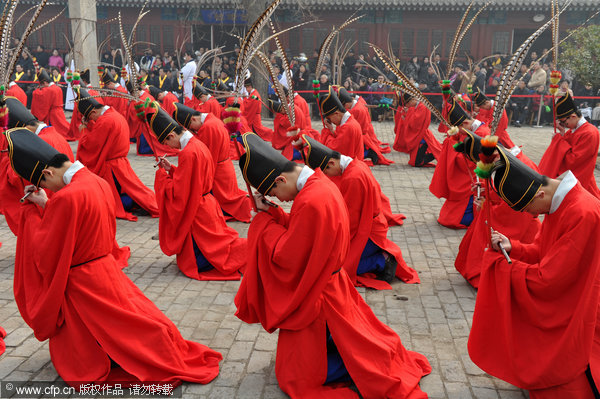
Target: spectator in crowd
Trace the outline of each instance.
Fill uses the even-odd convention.
[[[538,87],[543,86],[541,87],[546,87],[546,71],[540,67],[539,61],[532,64],[532,72],[531,77],[527,85],[529,89],[537,91]]]
[[[526,86],[526,82],[523,80],[519,80],[517,87],[514,91],[510,99],[509,110],[512,111],[512,124],[516,127],[520,127],[525,122],[525,118],[529,115],[529,111],[531,104],[531,98],[527,97],[518,97],[521,95],[529,95],[530,93]]]
[[[492,74],[488,75],[487,87],[490,88],[485,90],[492,90],[494,94],[496,91],[493,89],[494,85],[493,81],[496,80],[500,81],[499,80],[500,76],[502,72],[502,64],[498,63],[494,65],[491,73]],[[488,93],[488,91],[485,92]]]
[[[121,52],[116,49],[112,49],[114,50],[111,50],[112,62],[112,64],[116,67],[120,69],[123,65],[123,61],[122,57]]]
[[[486,89],[486,94],[493,95],[495,95],[497,92],[498,87],[499,83],[499,77],[498,77],[491,79],[491,83]]]
[[[569,93],[572,98],[573,96],[573,92],[570,88],[569,82],[566,80],[561,80],[559,84],[559,87],[557,92],[555,96],[557,99],[564,96],[567,92]]]
[[[33,52],[33,55],[36,59],[39,65],[43,67],[48,67],[49,59],[50,55],[46,52],[44,46],[40,45],[38,45],[35,52]]]
[[[148,70],[151,70],[153,64],[155,59],[152,54],[152,50],[149,48],[147,48],[144,53],[144,55],[140,60],[140,68]]]
[[[600,103],[597,103],[592,112],[591,123],[595,125],[596,127],[600,126]]]
[[[438,53],[437,52],[434,56],[433,63],[438,69],[440,72],[445,71],[445,65],[441,60],[441,55]]]
[[[478,89],[481,93],[485,93],[485,87],[487,69],[483,68],[478,64],[477,64],[473,66],[474,80],[473,85],[472,83],[473,92],[477,92]]]
[[[421,66],[418,61],[418,57],[414,56],[409,63],[408,62],[404,68],[404,72],[406,76],[415,80],[416,82],[419,78],[419,74],[421,69]]]
[[[537,123],[538,119],[538,114],[540,117],[539,124],[552,124],[553,115],[551,107],[552,103],[552,98],[547,92],[546,94],[545,86],[538,86],[535,92],[536,95],[532,98],[531,107],[531,111],[532,123]],[[541,105],[541,112],[540,109],[540,103]]]
[[[323,92],[327,93],[331,84],[329,80],[329,78],[327,74],[321,74],[320,77],[319,82],[320,80],[320,91]]]
[[[24,51],[21,55],[19,61],[18,59],[17,64],[21,66],[25,72],[27,79],[20,79],[23,80],[33,80],[33,74],[35,70],[32,59],[29,57],[28,52]]]
[[[591,108],[594,100],[579,97],[592,97],[595,95],[593,87],[591,82],[587,82],[576,91],[575,100],[576,103],[579,108]]]
[[[516,80],[520,80],[524,81],[526,85],[528,84],[531,78],[531,76],[529,72],[529,69],[526,64],[522,64],[520,70],[516,76]]]
[[[370,86],[370,91],[372,92],[369,104],[379,106],[383,97],[384,97],[383,92],[387,91],[387,87],[384,83],[385,79],[383,75],[379,75],[376,82]],[[373,120],[383,121],[384,113],[383,115],[384,108],[377,107],[372,109],[372,116]],[[376,94],[380,92],[382,94]]]
[[[309,72],[306,67],[306,63],[301,63],[293,77],[293,86],[296,91],[302,91],[309,90],[310,86]],[[302,96],[307,99],[306,93],[302,93]]]
[[[57,49],[53,49],[52,51],[52,55],[49,57],[48,64],[49,67],[55,67],[62,71],[62,68],[63,70],[65,64],[63,59],[59,54]]]
[[[419,71],[418,82],[423,82],[425,81],[428,74],[428,68],[430,67],[429,62],[429,57],[424,57],[421,63],[420,62],[420,67],[421,67]]]

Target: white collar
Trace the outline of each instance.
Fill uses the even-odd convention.
[[[522,151],[520,147],[515,145],[514,147],[509,150],[510,151],[512,155],[516,157]]]
[[[75,173],[77,172],[85,166],[80,162],[76,160],[65,172],[63,176],[63,180],[65,184],[69,185]]]
[[[36,135],[39,135],[42,129],[43,129],[48,126],[44,123],[40,123],[37,128],[35,132]]]
[[[578,181],[574,174],[569,170],[564,173],[557,178],[561,181],[554,194],[551,203],[549,214],[554,213],[560,206],[566,196],[570,191],[576,185]]]
[[[341,155],[340,160],[340,167],[343,173],[348,166],[353,160],[352,158],[344,155]]]
[[[110,107],[105,105],[100,112],[100,115],[103,115]]]
[[[482,121],[475,119],[472,124],[471,128],[472,132],[475,132],[483,123]]]
[[[49,87],[55,84],[53,83],[55,82],[50,82],[48,86]]]
[[[13,81],[12,81],[10,82],[9,82],[8,86],[9,88],[14,86],[15,85],[17,84]]]
[[[587,122],[585,118],[583,117],[581,117],[578,122],[577,126],[572,130],[572,134],[573,133],[580,127],[585,123]]]
[[[309,177],[315,172],[307,166],[305,165],[299,175],[297,181],[297,188],[299,192],[304,186]]]
[[[294,97],[298,96],[299,94],[296,92],[294,92]]]
[[[205,102],[203,103],[206,103],[212,96],[213,95],[207,94],[207,97]]]
[[[345,124],[351,116],[351,114],[347,111],[346,111],[343,116],[342,118],[339,126],[341,126]]]
[[[185,130],[180,139],[181,150],[183,150],[193,136],[189,131]]]
[[[201,113],[201,123],[204,124],[205,122],[205,120],[208,115],[208,113]]]
[[[353,109],[357,103],[357,99],[354,99],[350,108],[351,109]]]

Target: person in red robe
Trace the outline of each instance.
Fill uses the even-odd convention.
[[[295,144],[301,145],[299,138],[300,134],[306,134],[314,137],[317,132],[306,126],[306,122],[302,109],[294,107],[295,121],[295,126],[291,126],[291,123],[281,102],[276,101],[269,99],[269,105],[275,116],[274,121],[274,134],[272,140],[272,144],[273,148],[280,150],[283,156],[290,160],[297,161],[303,161],[302,154]]]
[[[235,299],[237,317],[248,323],[260,323],[269,334],[279,329],[275,371],[280,388],[292,398],[358,398],[358,394],[347,386],[351,380],[363,398],[397,397],[402,398],[427,398],[418,386],[420,378],[432,370],[424,355],[405,349],[396,333],[376,318],[371,309],[357,292],[343,266],[347,255],[350,237],[348,212],[343,197],[335,185],[319,169],[315,171],[288,160],[255,134],[249,133],[242,136],[246,152],[239,161],[244,178],[261,193],[255,195],[260,210],[252,222],[248,234],[249,254],[245,273]],[[267,206],[263,195],[275,196],[282,201],[294,201],[289,215],[278,207]]]
[[[8,83],[8,88],[6,91],[5,95],[17,98],[24,106],[27,106],[27,96],[26,94],[20,86],[13,81],[12,81]]]
[[[537,217],[525,212],[517,212],[508,206],[493,189],[487,195],[489,202],[484,199],[485,187],[478,177],[476,183],[472,188],[472,192],[480,194],[474,197],[474,219],[468,228],[459,246],[459,250],[454,264],[457,270],[474,288],[478,288],[482,268],[486,266],[481,263],[484,255],[489,249],[490,245],[489,241],[490,227],[497,231],[502,231],[523,243],[529,243],[533,242],[540,228],[541,224]],[[465,130],[466,135],[462,145],[457,146],[457,151],[463,152],[472,162],[478,161],[481,145],[481,137]],[[525,157],[526,165],[537,171],[537,166]],[[487,206],[491,207],[488,214]]]
[[[558,134],[554,134],[551,142],[543,155],[539,165],[540,172],[551,178],[555,178],[566,171],[571,170],[583,187],[596,197],[600,199],[600,192],[595,180],[594,173],[600,141],[600,136],[597,128],[585,120],[576,106],[571,95],[567,92],[564,96],[558,99],[555,106],[557,119]]]
[[[34,191],[36,186],[27,186],[25,190],[33,192],[25,203],[17,243],[14,278],[14,294],[21,315],[40,341],[48,340],[51,360],[60,378],[79,389],[86,384],[121,383],[125,386],[147,382],[177,385],[184,381],[207,384],[218,375],[221,354],[201,344],[184,340],[177,328],[122,271],[111,252],[116,233],[115,204],[111,199],[109,184],[78,162],[71,163],[65,155],[58,152],[27,130],[12,130],[8,135],[14,169],[21,176],[30,176],[34,183],[55,193],[48,201],[44,190]]]
[[[64,108],[63,95],[61,88],[54,84],[45,69],[41,69],[37,75],[40,86],[34,90],[32,94],[31,109],[32,114],[39,120],[44,122],[49,125],[54,126],[57,131],[69,141],[73,141],[76,139],[69,136],[69,124],[66,120],[63,108]]]
[[[78,140],[81,134],[79,127],[81,124],[81,115],[79,112],[77,107],[74,107],[71,118],[68,137]],[[91,88],[90,79],[90,72],[89,68],[80,73],[80,79],[87,91],[90,96],[96,96],[97,101],[100,103],[104,103],[102,99],[98,97],[100,93]]]
[[[199,280],[239,280],[245,264],[247,255],[247,240],[239,237],[237,231],[227,225],[219,204],[212,193],[215,170],[215,163],[206,145],[177,123],[161,109],[156,101],[146,109],[146,117],[153,132],[160,142],[181,150],[178,156],[178,165],[174,166],[164,157],[160,159],[160,167],[155,176],[155,188],[160,211],[159,228],[159,240],[161,248],[166,255],[177,255],[177,265],[186,276]]]
[[[478,120],[488,125],[492,123],[494,112],[497,102],[488,98],[477,88],[477,92],[473,93],[471,97],[473,104],[473,112],[477,119]],[[501,117],[494,134],[498,137],[500,142],[505,148],[510,149],[514,148],[515,146],[510,137],[507,131],[508,121],[506,110],[503,110]],[[482,138],[486,135],[479,134]]]
[[[23,195],[24,187],[28,184],[26,180],[21,179],[13,170],[10,165],[10,161],[7,151],[0,153],[0,171],[3,177],[0,182],[0,210],[5,217],[7,223],[13,234],[17,235],[19,230],[19,225],[22,208],[20,201]],[[17,98],[11,97],[5,97],[5,101],[9,112],[7,128],[11,129],[19,127],[25,128],[39,136],[39,137],[58,151],[67,155],[70,161],[75,160],[70,146],[62,135],[58,134],[52,126],[48,126],[44,123],[37,120],[31,113]],[[0,138],[1,150],[6,150],[9,146],[3,134]]]
[[[359,121],[362,127],[367,129],[367,133],[370,137],[373,142],[374,143],[379,146],[380,149],[383,154],[390,153],[391,149],[389,143],[380,141],[376,135],[372,123],[366,124],[368,123],[363,123]],[[352,102],[359,106],[363,107],[367,112],[368,117],[368,121],[371,122],[370,112],[368,109],[367,104],[363,97],[357,94],[352,97]]]
[[[328,148],[312,138],[302,134],[302,139],[305,146],[306,158],[308,166],[315,170],[320,168],[327,177],[340,177],[332,180],[338,187],[344,199],[349,211],[350,233],[350,243],[348,255],[343,266],[352,281],[355,285],[378,289],[391,289],[390,284],[395,276],[407,283],[420,283],[417,272],[406,264],[399,247],[387,238],[388,224],[382,212],[381,199],[381,188],[369,168],[363,161],[354,160]]]
[[[432,161],[438,159],[442,150],[442,146],[429,129],[431,121],[431,111],[422,103],[407,93],[402,93],[401,98],[406,110],[403,123],[403,140],[405,141],[407,151],[410,155],[409,164],[411,166],[419,167],[428,165]]]
[[[262,111],[262,101],[259,92],[253,87],[251,78],[247,78],[244,83],[245,88],[248,93],[248,97],[244,99],[244,110],[243,114],[247,121],[250,128],[263,139],[267,141],[271,141],[274,133],[274,131],[262,125],[261,113]]]
[[[396,111],[394,114],[394,142],[392,146],[394,150],[399,152],[408,153],[408,149],[404,135],[404,123],[407,110],[404,106],[401,93],[395,92],[395,101],[397,105]]]
[[[178,102],[172,116],[178,123],[195,135],[208,147],[212,157],[215,169],[212,193],[217,200],[221,208],[229,217],[242,222],[249,223],[251,218],[251,200],[246,192],[239,188],[233,164],[229,156],[230,150],[230,141],[228,132],[220,119],[209,113],[200,113]]]
[[[193,108],[200,112],[205,113],[211,113],[218,118],[221,118],[223,107],[219,103],[216,98],[211,95],[206,88],[205,88],[196,80],[194,80],[193,87],[193,95],[198,101]]]
[[[113,94],[103,97],[102,102],[106,105],[112,108],[126,118],[128,117],[128,110],[129,100],[126,98],[119,95],[118,92],[128,95],[127,89],[115,81],[116,76],[113,75],[108,68],[105,68],[102,73],[100,80],[104,87],[113,91]]]
[[[305,99],[296,92],[294,92],[294,102],[295,108],[301,109],[303,114],[304,114],[305,126],[308,128],[312,129],[312,123],[310,113],[310,109]],[[287,89],[284,85],[284,90],[287,95]]]
[[[177,156],[178,150],[174,149],[159,142],[151,131],[144,118],[140,118],[140,110],[135,107],[136,102],[129,101],[127,118],[130,134],[130,139],[135,139],[137,154],[143,156],[149,156],[156,155],[157,157],[170,156]],[[139,100],[144,103],[147,100],[151,102],[156,100],[148,91],[147,85],[143,84],[138,92]],[[126,87],[131,95],[133,93],[133,89],[129,80]]]
[[[497,251],[487,251],[483,263],[487,266],[482,270],[468,345],[468,351],[473,362],[486,372],[509,383],[528,390],[531,399],[594,398],[598,393],[595,381],[599,381],[600,337],[598,318],[600,279],[600,201],[584,189],[572,173],[568,171],[557,179],[550,179],[535,172],[505,150],[498,148],[500,156],[492,173],[492,183],[501,196],[514,210],[545,215],[540,232],[533,243],[525,244],[497,232],[491,235],[492,247]],[[510,256],[512,265],[499,252],[499,242]]]
[[[6,332],[1,326],[0,329],[0,355],[4,354],[6,347],[4,340],[4,339],[6,336]]]
[[[362,131],[360,125],[344,107],[332,87],[330,87],[328,95],[321,99],[319,104],[321,108],[322,115],[324,119],[325,127],[322,131],[320,139],[321,143],[330,148],[354,159],[364,160],[364,144]]]
[[[150,85],[148,88],[150,95],[156,99],[168,115],[173,115],[176,107],[175,104],[178,104],[179,102],[178,98],[172,93],[167,91],[161,90],[154,86]]]
[[[442,206],[437,221],[443,226],[455,229],[467,229],[473,219],[473,195],[471,188],[475,181],[474,170],[476,165],[462,154],[454,150],[455,135],[449,136],[442,142],[442,148],[429,188],[430,192],[438,198],[445,198],[446,200]],[[468,118],[467,114],[454,98],[450,98],[447,116],[449,123],[454,126],[459,126]]]
[[[77,157],[89,170],[106,180],[111,188],[116,206],[116,214],[117,218],[136,221],[137,217],[129,211],[134,211],[140,215],[146,213],[153,217],[158,217],[159,213],[154,192],[144,185],[132,169],[127,157],[129,150],[129,133],[127,122],[123,116],[109,106],[100,104],[93,98],[89,98],[85,89],[79,89],[77,107],[86,120],[95,121],[90,129],[86,124],[81,124],[83,132],[78,144]]]
[[[337,87],[337,93],[340,100],[344,107],[354,118],[359,124],[361,128],[363,140],[365,147],[365,158],[369,158],[373,164],[380,165],[389,165],[395,162],[386,158],[383,154],[379,142],[376,138],[371,121],[371,117],[366,105],[361,102],[359,102],[350,95],[344,87]]]

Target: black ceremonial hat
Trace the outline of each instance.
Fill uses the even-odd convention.
[[[77,95],[77,108],[81,115],[87,118],[92,110],[101,105],[95,98],[89,96],[88,91],[82,88],[76,89]]]
[[[336,111],[341,111],[339,112],[345,113],[346,111],[337,95],[330,85],[328,95],[321,100],[320,101],[320,105],[322,112],[324,118],[332,114]]]
[[[486,95],[482,93],[478,87],[476,92],[471,95],[471,99],[474,101],[477,106],[481,106],[482,105],[487,101],[489,100],[489,98],[485,96]]]
[[[268,101],[269,108],[272,109],[270,110],[276,113],[284,113],[284,109],[282,103],[278,101],[270,99]]]
[[[90,83],[90,72],[89,67],[82,72],[80,74],[80,78],[85,81],[85,82]]]
[[[59,152],[36,135],[27,129],[23,128],[15,128],[4,132],[8,143],[8,153],[12,168],[19,176],[35,185],[39,187],[42,176],[42,172]]]
[[[7,96],[5,98],[6,104],[8,108],[9,114],[8,128],[24,127],[34,122],[38,121],[36,117],[15,97]]]
[[[577,111],[577,108],[572,97],[567,90],[566,94],[558,99],[555,105],[556,114],[556,118],[558,119],[566,117]]]
[[[318,168],[325,169],[328,161],[332,158],[335,151],[326,146],[322,144],[316,140],[310,137],[305,134],[304,133],[301,137],[305,144],[306,150],[306,161],[309,167],[315,170]]]
[[[461,132],[467,135],[459,145],[455,146],[455,150],[462,153],[473,162],[476,163],[481,160],[480,159],[479,155],[481,151],[481,137],[465,129],[462,129]]]
[[[239,163],[244,179],[262,194],[266,196],[275,182],[275,178],[280,175],[289,161],[279,152],[272,147],[270,143],[266,142],[254,133],[245,133],[242,137],[244,147],[246,152],[240,158]]]
[[[149,85],[148,88],[150,95],[156,99],[158,99],[158,95],[163,91],[153,85]]]
[[[406,105],[413,97],[412,95],[406,92],[402,92],[401,96],[402,104],[402,105]]]
[[[471,101],[464,101],[462,104],[463,109],[468,112],[471,113],[473,112],[473,102]]]
[[[128,79],[125,84],[126,89],[127,89],[130,94],[133,94],[134,90],[133,89],[132,80],[130,79]]]
[[[533,199],[535,195],[543,184],[543,176],[536,172],[514,156],[510,151],[498,145],[497,150],[500,155],[500,159],[496,164],[492,172],[492,178],[494,186],[501,198],[513,209],[517,211],[522,211]]]
[[[114,83],[114,77],[111,71],[107,68],[105,68],[101,76],[101,82],[105,84],[112,83]]]
[[[156,111],[154,112],[148,112],[146,115],[147,120],[151,129],[158,139],[161,144],[164,141],[168,134],[180,128],[179,124],[164,111],[156,101],[151,103],[150,107]]]
[[[455,126],[459,126],[463,121],[469,118],[465,111],[460,105],[458,101],[453,97],[449,100],[450,104],[450,108],[448,112],[448,121],[451,125]]]
[[[338,97],[341,103],[344,104],[353,102],[353,98],[347,90],[343,87],[338,87],[338,92],[337,90]]]
[[[39,83],[46,82],[51,82],[51,78],[46,70],[47,69],[41,68],[37,74],[38,75],[36,75],[39,82]]]
[[[175,107],[172,117],[176,121],[181,125],[189,130],[191,122],[191,117],[202,114],[196,110],[186,106],[180,103],[173,103]]]
[[[193,83],[193,95],[199,100],[201,95],[207,95],[208,91],[202,86],[201,82],[194,78]]]
[[[253,83],[251,78],[249,77],[245,79],[244,82],[244,86],[248,85],[252,86]]]

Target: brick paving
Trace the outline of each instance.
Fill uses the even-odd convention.
[[[524,391],[488,375],[470,361],[467,351],[467,341],[474,308],[476,293],[455,270],[453,263],[464,231],[447,229],[437,224],[436,219],[442,203],[427,190],[434,168],[413,168],[407,165],[408,155],[394,152],[388,156],[397,163],[392,165],[374,167],[373,172],[391,201],[393,211],[407,215],[404,226],[390,228],[390,237],[401,247],[406,262],[418,271],[422,282],[418,285],[409,285],[396,281],[390,291],[359,290],[378,317],[398,333],[406,347],[426,355],[433,367],[433,372],[422,380],[421,387],[432,398],[491,398],[514,399],[528,397]],[[234,316],[235,308],[233,300],[240,282],[204,282],[187,279],[177,268],[174,257],[166,257],[152,238],[158,232],[158,219],[143,217],[136,222],[117,221],[117,239],[120,244],[130,246],[132,254],[125,272],[144,292],[178,327],[185,338],[201,342],[223,353],[220,375],[209,385],[183,384],[184,397],[200,398],[283,398],[287,397],[278,387],[274,371],[277,333],[268,334],[257,325],[247,325]],[[51,363],[47,343],[38,342],[20,316],[12,293],[12,283],[16,240],[6,225],[4,218],[0,218],[0,325],[7,330],[6,352],[0,359],[0,380],[27,381],[61,381]],[[551,128],[523,128],[510,130],[512,138],[537,163],[551,139]],[[153,158],[137,157],[133,145],[129,155],[131,164],[144,183],[152,188],[154,179]],[[393,142],[392,122],[375,123],[376,134],[383,140]],[[230,223],[244,238],[247,234],[248,224]],[[239,183],[243,182],[236,165]]]

